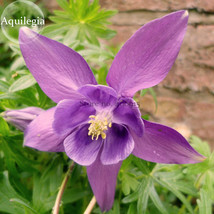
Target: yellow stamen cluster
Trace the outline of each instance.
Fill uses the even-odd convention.
[[[111,121],[109,124],[107,117],[102,118],[98,116],[92,115],[88,117],[91,119],[88,123],[90,124],[90,125],[88,129],[89,130],[88,135],[91,136],[93,141],[96,136],[96,140],[98,139],[101,134],[102,139],[105,139],[106,138],[106,134],[105,131],[109,128],[107,127],[111,128],[112,124]]]

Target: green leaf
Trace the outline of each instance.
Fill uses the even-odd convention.
[[[213,183],[214,179],[214,170],[209,170],[205,173],[204,178],[205,176],[203,187],[204,190],[206,190],[207,194],[211,196],[210,197],[214,202],[214,187]],[[213,169],[213,165],[212,163],[212,167]]]
[[[14,189],[11,185],[8,178],[8,173],[5,171],[4,173],[0,173],[0,184],[1,182],[0,189],[0,211],[3,212],[14,214],[21,214],[25,213],[24,209],[15,205],[12,204],[10,200],[13,198],[16,198],[22,201],[26,201],[25,200],[21,197],[19,195]],[[28,202],[24,202],[26,203]]]
[[[7,82],[0,80],[0,92],[7,92],[9,88],[9,84]]]
[[[108,214],[120,214],[120,206],[118,200],[115,200],[114,203],[113,207],[110,213]]]
[[[9,135],[10,130],[7,123],[6,122],[1,116],[0,119],[0,137],[1,135],[5,136]]]
[[[125,195],[131,194],[130,193],[131,189],[135,191],[137,187],[139,184],[139,182],[138,182],[133,174],[126,172],[124,173],[122,173],[122,180],[121,178],[122,184],[122,190]]]
[[[149,89],[143,89],[142,91],[141,89],[140,96],[145,96],[148,90]]]
[[[201,140],[199,137],[192,135],[190,138],[190,142],[191,144],[198,152],[207,157],[209,157],[211,153],[209,145],[207,142]]]
[[[155,102],[155,111],[157,111],[158,106],[157,97],[155,92],[153,88],[150,88],[148,89],[152,96]]]
[[[18,207],[19,205],[20,208],[24,208],[25,210],[25,214],[27,209],[30,213],[35,214],[40,214],[34,210],[29,204],[21,200],[16,198],[13,198],[10,200],[12,203],[16,203]]]
[[[162,202],[159,197],[155,189],[154,184],[153,182],[149,188],[149,195],[154,204],[161,213],[166,214],[168,213]]]
[[[23,57],[18,57],[18,59],[17,57],[13,63],[12,62],[11,68],[10,66],[11,71],[15,71],[19,68],[24,66],[25,64]]]
[[[144,174],[148,175],[152,171],[156,164],[151,162],[146,161],[142,159],[138,158],[134,156],[133,157],[133,162],[143,173]]]
[[[63,39],[63,42],[64,44],[69,46],[71,43],[77,40],[78,40],[78,38],[79,30],[80,30],[78,25],[74,25],[65,35]]]
[[[47,96],[42,90],[38,84],[36,84],[36,88],[39,96],[39,107],[41,108],[45,108],[46,104],[49,99]]]
[[[175,188],[172,182],[169,184],[170,183],[163,181],[165,180],[161,180],[154,178],[157,183],[158,183],[162,186],[169,190],[176,196],[177,196],[186,207],[190,213],[194,214],[191,204],[189,202],[179,190],[177,190],[176,186]]]
[[[69,19],[55,16],[50,16],[49,18],[51,21],[56,23],[57,24],[65,23],[65,24],[69,25],[71,23]],[[74,22],[73,24],[75,24]]]
[[[122,199],[122,203],[126,204],[127,203],[131,203],[135,201],[137,201],[139,195],[140,187],[140,185],[135,192],[129,195]]]
[[[4,138],[0,145],[0,149],[3,151],[5,159],[5,163],[7,167],[8,170],[13,177],[18,178],[19,176],[18,169],[26,170],[29,172],[34,172],[36,171],[33,165],[35,162],[31,160],[29,160],[26,156],[28,155],[24,153],[24,152],[22,144],[23,140],[23,136],[21,135],[19,140],[19,136],[17,134],[15,137],[16,139],[14,140],[10,137],[12,136],[4,137]]]
[[[206,191],[203,189],[201,189],[200,192],[200,199],[197,199],[197,203],[199,207],[199,214],[212,214],[212,202],[210,198],[210,194],[209,196]]]
[[[187,167],[186,171],[188,175],[195,175],[199,173],[205,173],[208,169],[209,171],[210,167],[209,163],[210,159],[208,158],[202,162],[194,164],[191,164],[187,165]]]
[[[69,3],[65,0],[56,0],[60,6],[65,11],[54,11],[54,16],[48,18],[54,22],[54,24],[48,26],[45,30],[47,33],[47,28],[50,34],[51,29],[56,32],[56,29],[51,27],[52,25],[56,25],[60,26],[66,23],[68,25],[67,28],[62,31],[58,31],[58,36],[60,35],[63,42],[68,42],[68,35],[73,32],[68,33],[74,26],[78,26],[79,31],[75,40],[83,41],[87,41],[88,43],[93,44],[99,45],[99,41],[98,38],[109,39],[115,36],[116,32],[113,30],[107,28],[106,25],[111,24],[107,20],[111,17],[117,13],[117,11],[106,10],[104,9],[100,9],[99,1],[95,0],[90,1],[88,0],[71,0]],[[66,39],[63,38],[66,34]],[[71,38],[69,42],[71,44]],[[54,34],[51,35],[54,36]]]
[[[136,206],[136,205],[132,203],[133,204],[130,204],[127,214],[132,214],[137,213]]]
[[[62,198],[63,204],[73,203],[74,202],[81,199],[82,198],[86,196],[90,195],[90,192],[85,190],[80,189],[82,188],[77,188],[74,187],[66,189],[64,193]]]
[[[176,188],[180,191],[184,193],[189,195],[194,196],[196,197],[198,194],[197,189],[194,187],[193,182],[187,181],[188,180],[180,181],[176,181],[175,183],[173,179],[171,182],[175,188]]]
[[[0,100],[7,99],[11,99],[14,100],[19,98],[14,94],[10,93],[6,93],[4,94],[0,94]]]
[[[69,5],[67,1],[68,0],[56,0],[60,7],[65,10],[67,11],[68,10],[69,12]]]
[[[10,86],[9,91],[10,92],[16,92],[30,87],[34,85],[35,83],[36,85],[36,79],[35,81],[34,77],[30,74],[23,76],[17,80]]]
[[[148,177],[144,179],[143,178],[141,185],[139,193],[139,197],[137,203],[137,210],[138,212],[136,213],[145,213],[146,210],[148,205],[149,192],[149,188],[151,184],[151,179],[152,178]]]
[[[159,177],[164,180],[168,182],[168,179],[170,183],[171,180],[176,180],[180,179],[184,177],[184,175],[182,171],[182,169],[178,168],[168,168],[170,166],[168,165],[163,165],[163,164],[160,166],[164,167],[162,166],[166,166],[168,170],[169,169],[171,171],[159,171],[155,173],[156,177],[158,176]]]
[[[9,46],[12,51],[13,51],[13,55],[20,55],[21,53],[19,46],[19,44],[11,43],[9,43]],[[16,61],[15,59],[14,62]],[[24,64],[24,61],[23,62]],[[16,68],[15,69],[16,71]]]
[[[65,32],[68,27],[68,26],[67,22],[66,24],[59,23],[61,24],[52,24],[47,26],[43,28],[42,33],[42,35],[44,35],[48,37],[56,37],[54,36],[59,35]]]
[[[150,116],[147,114],[145,115],[141,115],[141,118],[145,120],[149,120]]]
[[[59,10],[55,10],[53,11],[54,15],[64,18],[67,18],[67,13],[64,11]]]
[[[53,159],[46,168],[43,172],[42,174],[34,174],[34,178],[33,180],[34,184],[33,189],[33,194],[32,198],[33,202],[33,206],[36,211],[40,213],[44,213],[47,212],[51,210],[54,204],[56,197],[57,191],[61,184],[63,175],[62,170],[63,170],[62,161],[59,156],[55,156]]]

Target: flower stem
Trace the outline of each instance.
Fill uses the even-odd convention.
[[[90,214],[93,209],[93,207],[94,207],[96,203],[96,199],[95,196],[93,196],[89,204],[84,212],[84,214]]]
[[[74,163],[73,161],[72,163],[68,169],[61,185],[59,191],[57,195],[56,200],[54,205],[52,214],[58,214],[59,212],[60,205],[61,199],[65,189],[67,183],[70,177],[70,176],[75,164]]]

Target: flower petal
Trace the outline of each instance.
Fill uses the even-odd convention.
[[[129,98],[121,98],[117,107],[114,109],[113,114],[113,122],[118,123],[116,124],[121,124],[125,125],[130,128],[140,137],[143,135],[144,124],[141,118],[141,114],[138,108],[137,104],[133,99]]]
[[[87,120],[88,120],[90,115],[95,115],[96,111],[93,107],[86,102],[84,101],[66,100],[62,100],[57,105],[54,117],[53,127],[57,133],[61,134],[65,134],[71,131],[75,126],[79,125]]]
[[[39,84],[42,89],[53,101],[57,102],[63,99],[67,99],[79,96],[76,90],[80,87],[86,84],[96,84],[96,81],[91,70],[86,62],[79,54],[68,47],[58,42],[38,34],[26,27],[21,27],[19,35],[19,39],[21,51],[24,58],[27,66]]]
[[[52,125],[54,117],[55,108],[52,108],[48,110],[43,112],[30,123],[27,127],[24,133],[24,145],[30,147],[34,148],[41,151],[56,152],[64,152],[63,141],[65,137],[66,136],[60,136],[56,134],[52,127]]]
[[[102,212],[107,211],[112,207],[114,200],[115,190],[118,172],[121,166],[122,162],[112,165],[103,165],[100,160],[100,156],[98,156],[95,162],[91,165],[87,167],[87,172],[89,181],[94,194],[99,205],[102,211]]]
[[[117,100],[117,94],[113,88],[107,86],[101,85],[88,85],[84,86],[78,90],[80,93],[89,99],[91,103],[90,104],[94,106],[96,108],[102,108],[107,107],[114,108],[116,104]]]
[[[88,135],[88,130],[89,124],[87,124],[80,127],[75,130],[65,139],[64,143],[65,151],[69,158],[73,160],[77,163],[81,165],[87,166],[92,164],[95,161],[99,151],[102,145],[102,139],[100,138],[97,140],[92,140],[91,136]]]
[[[144,135],[140,138],[133,134],[133,136],[135,143],[135,147],[133,151],[133,154],[138,157],[144,159],[148,161],[160,163],[181,164],[196,163],[204,160],[204,157],[194,150],[191,146],[186,140],[183,136],[173,129],[166,126],[146,121],[144,121],[145,129]]]
[[[106,165],[115,164],[122,160],[123,160],[129,156],[130,155],[134,148],[134,142],[132,137],[129,133],[125,126],[120,125],[113,123],[111,128],[108,130],[104,144],[103,150],[101,156],[101,160],[102,164]]]
[[[141,28],[128,40],[115,57],[107,77],[107,83],[112,87],[120,94],[126,96],[132,96],[139,90],[156,85],[164,79],[171,68],[177,56],[181,46],[187,26],[188,18],[188,11],[177,11],[179,12],[172,13],[164,17],[148,23]]]

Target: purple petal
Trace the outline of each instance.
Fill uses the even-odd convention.
[[[65,137],[65,136],[60,135],[62,136],[56,134],[52,127],[53,119],[54,121],[54,116],[55,108],[52,108],[48,110],[43,112],[35,119],[28,125],[24,133],[24,145],[30,147],[34,148],[41,151],[56,152],[64,152],[63,141]]]
[[[133,99],[129,98],[121,98],[117,107],[114,109],[113,114],[113,122],[118,123],[116,124],[121,124],[125,125],[131,129],[140,137],[143,135],[144,124],[141,118],[141,114],[138,108],[137,104]]]
[[[107,77],[107,83],[112,87],[120,94],[126,96],[132,96],[139,90],[156,85],[164,79],[171,68],[177,56],[181,46],[187,26],[188,18],[188,11],[179,11],[178,12],[172,13],[164,17],[148,23],[138,30],[124,45],[116,56],[113,62]]]
[[[3,113],[3,117],[6,121],[10,123],[22,131],[24,131],[29,124],[40,114],[44,111],[43,109],[35,107],[30,107],[26,108],[17,110],[8,110],[4,112]]]
[[[140,138],[135,135],[133,136],[135,143],[135,147],[133,151],[133,154],[138,157],[148,161],[160,163],[181,164],[196,163],[204,160],[204,157],[194,150],[191,146],[186,140],[183,136],[173,129],[159,124],[153,123],[144,120],[145,130],[144,135]]]
[[[113,88],[107,86],[101,85],[86,85],[79,89],[79,92],[89,99],[91,103],[95,108],[114,107],[117,101],[117,94]]]
[[[96,113],[95,109],[86,102],[84,101],[64,100],[59,102],[56,108],[55,114],[54,117],[53,127],[56,131],[57,133],[61,134],[65,134],[69,132],[75,127],[88,120],[90,115],[94,115]]]
[[[43,90],[53,101],[57,102],[63,99],[67,99],[80,96],[76,91],[80,87],[86,84],[96,84],[96,81],[91,70],[86,62],[79,54],[68,47],[56,41],[50,39],[46,37],[40,35],[32,31],[26,27],[21,27],[19,35],[19,39],[21,51],[24,58],[27,66]]]
[[[124,126],[113,123],[111,128],[108,130],[104,144],[103,150],[101,156],[101,160],[102,164],[106,165],[115,164],[122,160],[123,160],[129,156],[133,150],[134,148],[134,142],[132,137]]]
[[[92,164],[95,161],[99,151],[102,145],[102,137],[97,140],[92,140],[91,136],[88,135],[88,130],[89,124],[82,126],[75,130],[65,139],[64,143],[65,151],[69,158],[73,160],[77,163],[81,165],[87,166]]]
[[[87,167],[87,172],[89,181],[94,194],[99,205],[102,211],[108,211],[112,207],[114,200],[115,190],[118,172],[121,166],[122,162],[112,165],[103,165],[100,160],[100,159],[99,155],[95,162],[91,165]]]

